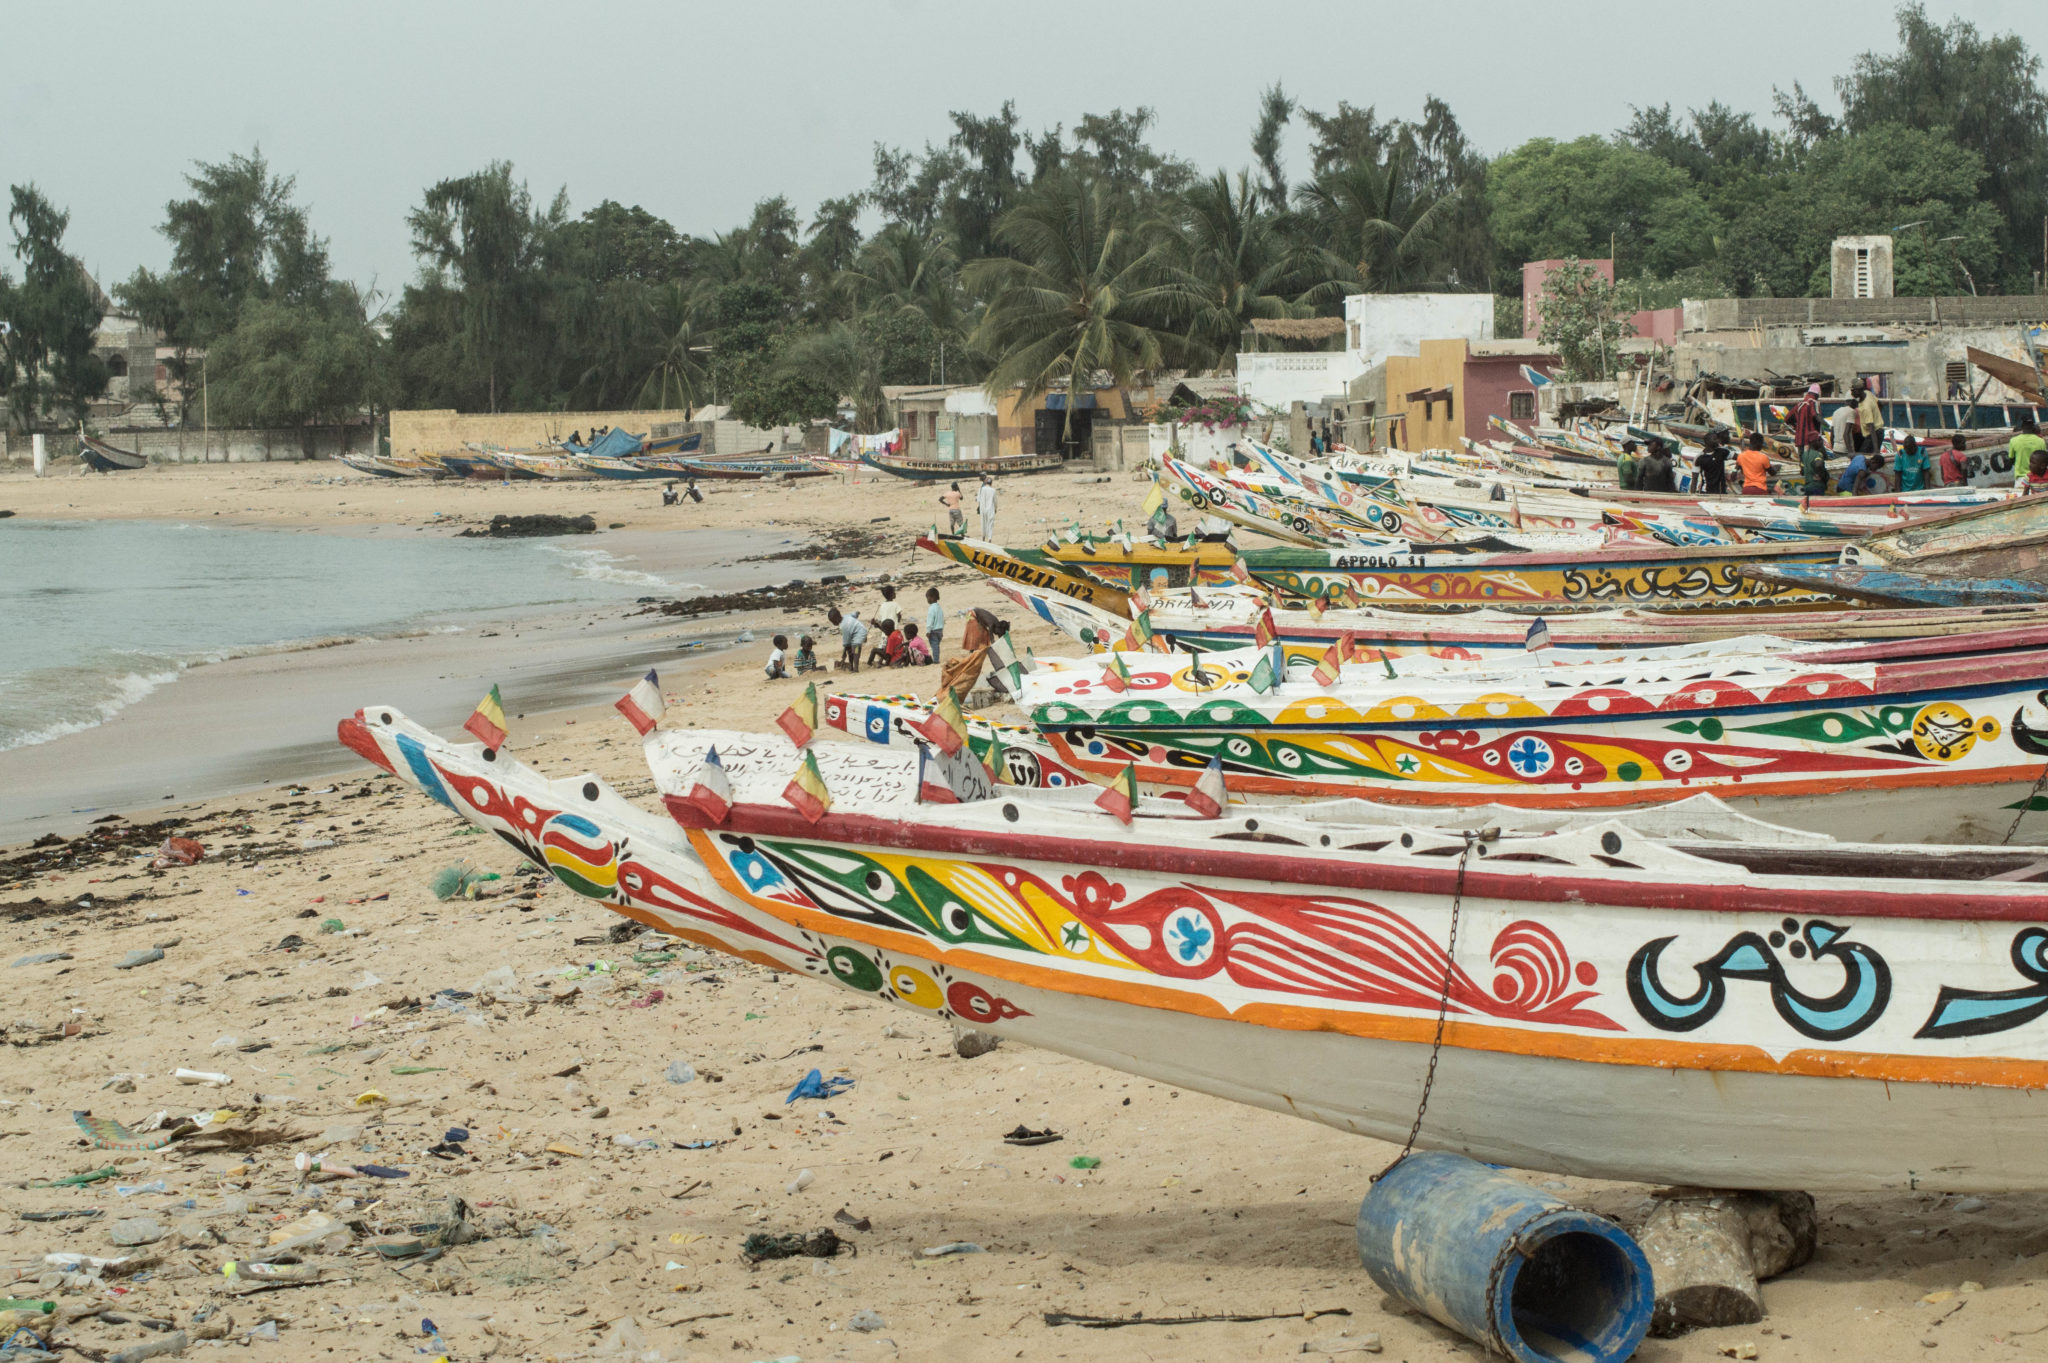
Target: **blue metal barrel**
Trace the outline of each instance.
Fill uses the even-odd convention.
[[[1462,1156],[1441,1152],[1412,1153],[1381,1178],[1361,1203],[1356,1229],[1359,1254],[1371,1278],[1394,1298],[1520,1363],[1607,1363],[1632,1356],[1648,1330],[1654,1299],[1651,1268],[1635,1241],[1617,1226]]]

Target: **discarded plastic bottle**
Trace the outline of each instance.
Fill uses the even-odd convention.
[[[786,1191],[792,1195],[799,1193],[810,1186],[814,1181],[814,1175],[812,1169],[801,1169],[796,1178],[786,1185]]]

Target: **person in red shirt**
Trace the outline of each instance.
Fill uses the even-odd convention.
[[[1807,448],[1822,443],[1819,404],[1820,388],[1818,383],[1810,385],[1794,412],[1795,444],[1796,451],[1803,453]]]
[[[1948,487],[1966,485],[1969,481],[1965,463],[1966,456],[1965,437],[1959,432],[1951,436],[1950,445],[1940,456],[1938,467],[1941,486]]]

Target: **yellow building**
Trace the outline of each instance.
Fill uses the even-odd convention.
[[[1401,417],[1388,436],[1388,442],[1406,450],[1462,449],[1462,439],[1486,439],[1492,415],[1527,422],[1537,417],[1536,385],[1522,372],[1525,366],[1546,374],[1555,370],[1559,356],[1536,341],[1520,339],[1477,340],[1421,340],[1416,356],[1391,355],[1386,358],[1384,386],[1386,413]]]

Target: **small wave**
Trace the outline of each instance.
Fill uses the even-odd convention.
[[[656,587],[668,590],[702,589],[702,584],[690,582],[675,582],[645,571],[617,566],[633,560],[620,558],[600,549],[569,549],[551,545],[538,546],[542,551],[555,554],[569,561],[570,569],[575,575],[589,580],[609,582],[632,586]]]
[[[107,691],[90,716],[57,721],[19,734],[0,733],[0,751],[36,745],[93,728],[110,720],[122,710],[140,701],[160,687],[178,680],[180,669],[147,673],[130,673],[108,680],[105,684]]]

